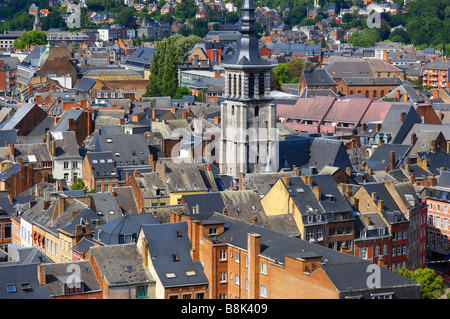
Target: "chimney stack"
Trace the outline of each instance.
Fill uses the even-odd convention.
[[[384,200],[380,200],[382,199],[378,200],[378,212],[379,212],[383,211],[384,207]]]
[[[226,216],[228,216],[227,208],[225,206],[222,211],[222,214]]]
[[[282,177],[284,184],[285,182],[286,186],[289,186],[289,177],[285,176]]]
[[[403,124],[404,120],[405,120],[406,114],[405,112],[401,112],[400,117],[400,124]],[[404,96],[406,96],[404,100],[405,101],[407,101],[407,95],[405,92]]]
[[[390,169],[392,172],[395,168],[395,151],[390,151]]]
[[[321,187],[319,186],[314,186],[313,189],[315,195],[320,202],[321,199]]]
[[[416,133],[412,133],[411,136],[411,146],[414,146],[417,140],[417,136]]]
[[[38,274],[38,281],[40,286],[42,286],[46,284],[46,268],[45,264],[38,264],[37,268]]]

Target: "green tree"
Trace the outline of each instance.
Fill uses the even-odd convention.
[[[77,178],[76,182],[71,186],[71,190],[82,190],[82,189],[86,191],[85,185],[83,179],[79,178]]]
[[[179,34],[172,36],[172,37],[175,42],[174,45],[178,58],[178,62],[180,63],[185,62],[191,49],[198,43],[202,43],[203,41],[204,40],[200,37],[195,35],[190,35],[186,37],[180,34]]]
[[[185,86],[179,86],[177,89],[173,98],[176,99],[182,99],[183,96],[191,96],[192,94],[192,92]]]
[[[178,57],[174,45],[174,41],[169,38],[167,41],[165,53],[164,66],[163,68],[164,72],[162,79],[162,92],[164,96],[174,96],[178,87]]]
[[[156,51],[153,56],[152,63],[150,67],[150,71],[149,82],[147,86],[147,90],[145,95],[151,97],[162,96],[162,88],[161,88],[163,72],[162,70],[164,63],[164,59],[165,41],[160,41],[156,47]]]
[[[376,29],[364,29],[353,33],[350,38],[349,41],[353,46],[363,47],[367,47],[374,46],[376,42],[380,42],[382,40],[381,39],[380,35]]]
[[[134,15],[135,11],[134,7],[129,6],[122,10],[118,13],[115,19],[115,22],[124,26],[128,28],[136,28],[136,20]]]
[[[14,48],[19,49],[24,49],[32,45],[45,45],[48,43],[47,38],[45,32],[41,31],[33,30],[27,33],[23,33],[20,37],[15,40],[13,44]]]
[[[406,267],[402,267],[397,273],[416,282],[420,284],[421,299],[434,299],[438,298],[443,295],[446,287],[444,283],[443,278],[435,273],[435,271],[429,268],[420,268],[413,271],[406,269]]]
[[[286,64],[282,63],[273,69],[273,76],[281,83],[285,83],[289,82],[290,77],[289,76],[289,68]]]

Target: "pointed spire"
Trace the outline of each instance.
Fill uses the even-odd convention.
[[[42,30],[42,26],[40,20],[40,13],[39,8],[36,9],[36,13],[35,20],[33,26],[33,30],[41,31]]]
[[[252,67],[256,66],[260,67],[270,65],[267,61],[261,58],[259,52],[259,45],[257,35],[257,27],[255,23],[256,19],[255,14],[255,9],[253,0],[244,0],[241,9],[241,15],[240,20],[241,24],[239,28],[240,36],[237,42],[236,52],[234,58],[229,61],[225,66],[236,67]]]

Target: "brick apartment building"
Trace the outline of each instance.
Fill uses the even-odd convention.
[[[427,64],[423,67],[423,72],[422,83],[425,88],[430,86],[434,88],[442,89],[447,88],[450,86],[448,82],[450,66],[450,62],[446,61],[438,60],[433,61]]]
[[[186,216],[171,213],[171,222],[177,223],[181,221],[187,221],[189,235],[192,245],[191,253],[192,259],[201,261],[206,275],[209,281],[208,299],[234,299],[238,298],[249,299],[288,299],[324,298],[335,299],[358,298],[419,298],[419,285],[380,266],[383,286],[378,289],[368,289],[366,282],[368,266],[374,263],[344,253],[336,251],[254,225],[241,222],[221,214],[213,214],[198,214]]]

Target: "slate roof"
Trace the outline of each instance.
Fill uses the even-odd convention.
[[[21,160],[25,163],[29,162],[32,163],[37,163],[42,162],[51,161],[52,159],[46,144],[44,143],[38,143],[34,144],[14,144],[14,151],[15,160]]]
[[[223,199],[221,193],[217,192],[210,192],[212,193],[190,194],[186,194],[182,196],[183,202],[187,205],[190,212],[194,213],[195,209],[198,204],[198,213],[204,213],[221,212],[225,206],[224,200]]]
[[[159,221],[150,213],[146,213],[144,214],[138,214],[126,215],[116,219],[108,223],[96,227],[95,240],[100,242],[105,245],[127,244],[131,242],[126,240],[125,236],[130,236],[133,243],[137,242],[137,238],[139,234],[140,229],[142,224],[159,224]]]
[[[320,174],[318,175],[313,175],[312,178],[313,182],[313,186],[320,186],[321,192],[321,198],[319,198],[320,202],[324,209],[327,213],[332,212],[354,212],[352,207],[345,196],[340,192],[334,179],[332,175],[326,174]]]
[[[375,171],[383,171],[387,166],[390,171],[390,152],[393,151],[395,152],[395,167],[402,163],[410,147],[409,145],[393,144],[382,144],[377,147],[370,157],[367,162],[368,166]]]
[[[38,107],[35,103],[24,103],[14,114],[13,116],[4,122],[1,126],[1,131],[6,130],[10,130],[15,129],[17,124],[21,121],[23,120],[23,119],[35,106]]]
[[[92,173],[94,177],[104,177],[117,176],[117,170],[114,164],[113,153],[108,151],[104,152],[90,152],[86,153],[87,159],[92,167]]]
[[[353,167],[347,153],[345,146],[341,140],[337,140],[322,138],[315,138],[312,143],[309,151],[310,159],[309,157],[308,168],[313,166],[320,170],[326,166],[331,166],[338,167],[345,171],[347,167]]]
[[[155,282],[149,271],[144,265],[142,261],[142,257],[138,250],[134,244],[123,244],[121,245],[110,245],[106,246],[92,247],[90,251],[105,282],[108,287],[128,285],[132,285]],[[126,270],[128,266],[132,266],[134,270]]]
[[[307,86],[337,86],[337,84],[330,75],[325,69],[318,69],[314,68],[316,69],[309,69],[303,70],[303,77]]]
[[[440,175],[440,171],[442,167],[446,168],[450,167],[450,154],[447,153],[443,151],[440,150],[434,153],[432,152],[418,152],[417,155],[419,157],[423,160],[426,159],[428,164],[427,168],[431,173],[436,175]]]
[[[412,105],[404,104],[393,104],[389,110],[385,118],[382,123],[379,135],[384,134],[390,134],[391,138],[390,143],[395,144],[402,143],[404,139],[414,124],[419,123],[423,123],[420,117]],[[406,113],[403,123],[401,125],[401,113]]]
[[[75,131],[67,131],[63,132],[55,132],[54,136],[55,144],[55,154],[53,155],[59,159],[66,158],[81,158],[77,144],[76,135]]]
[[[337,61],[328,65],[326,68],[329,74],[333,79],[350,78],[354,78],[359,77],[357,78],[368,77],[375,77],[370,66],[369,62],[365,61]]]
[[[208,279],[204,273],[202,264],[198,261],[193,261],[190,254],[192,246],[189,237],[187,222],[177,222],[177,223],[146,225],[142,225],[142,231],[148,243],[149,256],[151,256],[151,261],[156,273],[164,288],[199,285],[209,285]],[[173,258],[176,254],[176,259]]]
[[[46,278],[46,284],[49,294],[53,297],[61,296],[65,295],[64,287],[67,282],[68,278],[72,273],[70,266],[80,270],[78,273],[80,275],[80,279],[83,285],[83,293],[89,293],[102,291],[100,284],[97,279],[94,270],[90,261],[76,261],[68,263],[45,264]],[[76,284],[76,281],[71,283]]]
[[[132,163],[135,162],[135,165],[148,164],[148,155],[150,154],[148,146],[143,134],[135,134],[131,135],[127,134],[119,135],[104,135],[102,134],[97,136],[97,139],[95,143],[95,150],[104,152],[108,151],[113,153],[113,158],[118,166],[129,165],[133,165]]]
[[[2,266],[3,263],[0,263],[0,281],[1,285],[0,294],[0,299],[4,300],[7,299],[51,299],[46,285],[40,286],[38,281],[37,264],[15,265],[6,265]],[[8,293],[6,285],[13,284],[15,288],[15,292]],[[31,288],[23,290],[21,284],[24,283],[28,283]]]
[[[145,47],[140,47],[135,51],[125,60],[124,65],[124,66],[128,66],[138,68],[150,68],[152,61],[153,56],[157,49]]]

